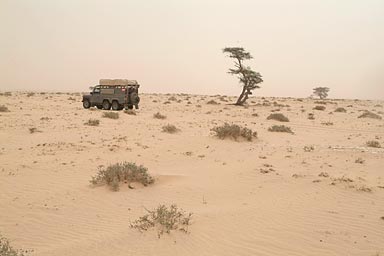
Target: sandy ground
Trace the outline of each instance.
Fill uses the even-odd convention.
[[[367,147],[366,141],[375,140],[384,146],[384,120],[357,118],[365,109],[383,115],[383,101],[330,100],[323,111],[313,110],[316,100],[285,98],[250,98],[248,108],[227,105],[235,98],[217,96],[144,94],[137,115],[129,115],[119,111],[120,118],[116,120],[101,117],[104,110],[87,110],[82,108],[80,94],[37,93],[29,96],[25,93],[13,92],[12,96],[0,96],[0,105],[5,105],[11,112],[0,112],[0,233],[9,239],[15,247],[35,250],[32,255],[46,256],[77,255],[307,255],[384,255],[384,149]],[[91,187],[89,181],[100,165],[107,166],[122,161],[135,162],[147,167],[156,180],[152,186],[130,189],[124,184],[117,193],[104,186]],[[156,229],[141,233],[128,224],[160,204],[175,204],[194,215],[188,234],[176,231],[158,238]],[[243,141],[221,140],[213,136],[211,129],[226,122],[245,126],[258,132],[258,138],[250,142]],[[286,124],[295,134],[269,132],[268,128],[275,124]],[[290,119],[288,124],[266,119],[273,111],[282,113]],[[172,124],[181,130],[175,134],[163,133],[162,126]],[[83,125],[90,118],[101,120],[99,126]],[[163,121],[152,117],[157,111],[167,116]],[[345,107],[346,113],[332,112],[338,107]],[[313,146],[314,150],[306,153],[304,146]],[[315,119],[309,121],[307,113],[314,113]],[[217,105],[206,104],[210,100],[216,100]],[[36,128],[37,132],[31,133],[29,128]],[[355,163],[359,157],[364,163]]]

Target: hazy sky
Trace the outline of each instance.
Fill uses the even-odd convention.
[[[213,94],[239,95],[240,87],[236,78],[226,73],[233,62],[222,53],[222,48],[229,46],[242,46],[255,57],[246,64],[263,75],[264,82],[254,94],[262,96],[283,96],[304,97],[309,96],[315,86],[331,87],[330,98],[355,98],[384,99],[384,0],[211,0],[127,0],[123,1],[105,0],[0,0],[0,90],[32,90],[87,91],[88,87],[97,84],[100,78],[125,78],[138,80],[141,85],[141,92]]]

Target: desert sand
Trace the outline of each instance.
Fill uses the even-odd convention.
[[[236,97],[171,94],[141,94],[140,109],[132,116],[119,111],[119,119],[102,118],[103,110],[82,108],[81,94],[12,92],[11,96],[0,95],[0,105],[6,106],[10,112],[0,112],[0,233],[9,239],[15,248],[33,249],[32,255],[44,256],[85,255],[105,256],[120,255],[384,255],[384,119],[357,118],[366,109],[383,117],[384,101],[344,100],[328,100],[318,103],[316,99],[274,98],[251,97],[248,107],[231,106]],[[130,223],[160,204],[174,204],[193,214],[188,233],[174,231],[159,238],[155,229],[143,232],[130,228]],[[91,186],[89,181],[97,172],[99,166],[107,166],[123,161],[134,162],[148,168],[149,173],[155,177],[155,183],[146,187],[138,186],[130,190],[125,183],[116,193],[106,186]],[[258,137],[250,142],[216,138],[211,129],[226,122],[245,126],[258,133]],[[295,134],[267,131],[271,125],[288,125]],[[284,123],[266,119],[272,112],[284,114],[291,121]],[[172,135],[162,132],[162,125],[174,124],[180,131]],[[367,147],[366,141],[377,140],[382,148]],[[100,126],[84,125],[90,118],[100,120]],[[166,116],[163,120],[152,118],[157,111]],[[333,112],[338,107],[346,108],[346,113]],[[317,105],[325,106],[325,110],[312,110]],[[308,113],[314,113],[314,120],[308,119]],[[212,99],[219,104],[206,104]]]

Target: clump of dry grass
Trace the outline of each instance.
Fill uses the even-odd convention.
[[[12,96],[12,93],[10,92],[3,92],[5,93],[0,93],[0,96],[6,96],[7,97]]]
[[[364,164],[365,160],[360,157],[356,159],[355,162],[355,163]]]
[[[158,112],[154,114],[153,117],[153,118],[158,119],[166,119],[166,116],[161,114],[162,113]]]
[[[324,106],[315,106],[313,109],[316,110],[323,111],[327,108]]]
[[[257,138],[257,132],[253,132],[252,130],[245,127],[242,127],[238,125],[225,123],[225,124],[221,126],[217,126],[211,129],[212,132],[213,130],[216,134],[214,135],[216,136],[220,139],[224,139],[228,138],[232,139],[236,141],[239,139],[237,138],[243,138],[247,140],[248,141],[252,141],[253,138]]]
[[[367,111],[365,112],[361,115],[357,117],[360,118],[368,118],[375,119],[379,119],[379,120],[383,118],[381,116],[369,111]]]
[[[0,105],[0,112],[10,112],[8,108],[4,105]]]
[[[136,115],[136,112],[133,110],[124,110],[124,113],[128,115]]]
[[[8,239],[0,235],[0,255],[3,256],[26,256],[33,251],[28,250],[16,249],[11,246]]]
[[[158,238],[165,233],[169,234],[173,230],[177,230],[182,231],[188,233],[188,227],[191,221],[192,213],[187,213],[183,210],[178,208],[176,204],[172,204],[172,205],[168,207],[165,205],[160,205],[153,210],[146,210],[148,213],[131,223],[129,227],[137,229],[141,232],[146,231],[152,228],[157,228]]]
[[[37,132],[42,132],[35,127],[31,127],[33,128],[29,128],[29,131],[31,134]]]
[[[119,113],[113,112],[104,112],[102,117],[107,118],[114,119],[118,119],[119,117]]]
[[[219,103],[214,100],[211,100],[207,102],[207,104],[214,105],[218,105]]]
[[[177,101],[177,98],[174,96],[170,96],[172,97],[168,98],[168,101]]]
[[[308,146],[304,146],[303,150],[305,151],[303,152],[311,152],[315,150],[315,147],[312,145],[306,145]]]
[[[270,114],[267,118],[267,120],[274,120],[282,122],[289,122],[289,119],[287,117],[280,113],[272,113],[274,114]]]
[[[370,140],[372,141],[368,141],[366,142],[366,146],[376,148],[381,148],[381,146],[379,142],[374,140]]]
[[[274,125],[270,127],[269,126],[268,131],[273,132],[282,132],[289,133],[293,134],[293,132],[290,127],[288,127],[284,125]]]
[[[35,95],[35,93],[33,92],[28,92],[26,96],[29,97],[31,97]]]
[[[162,130],[163,132],[170,133],[172,134],[177,132],[180,130],[174,125],[168,124],[164,126],[163,125]]]
[[[306,117],[310,120],[314,120],[315,118],[313,113],[308,113],[308,117]]]
[[[132,182],[138,182],[146,186],[154,182],[154,178],[148,174],[148,169],[143,166],[142,165],[138,166],[134,163],[128,162],[122,162],[124,163],[119,163],[111,165],[106,168],[99,168],[98,173],[91,178],[90,182],[94,185],[102,185],[106,184],[106,185],[110,186],[113,191],[118,191],[121,182],[127,183]]]
[[[84,124],[84,125],[93,126],[98,126],[100,123],[101,122],[97,119],[90,119],[85,123]]]
[[[334,112],[345,113],[347,112],[345,108],[341,107],[339,107],[335,109]]]

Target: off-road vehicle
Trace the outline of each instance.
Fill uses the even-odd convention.
[[[84,108],[96,107],[100,109],[108,110],[112,108],[112,110],[133,109],[133,105],[137,110],[140,99],[138,95],[138,90],[139,86],[140,86],[136,80],[118,79],[100,79],[99,84],[91,88],[90,94],[83,95],[83,99],[82,100]]]

